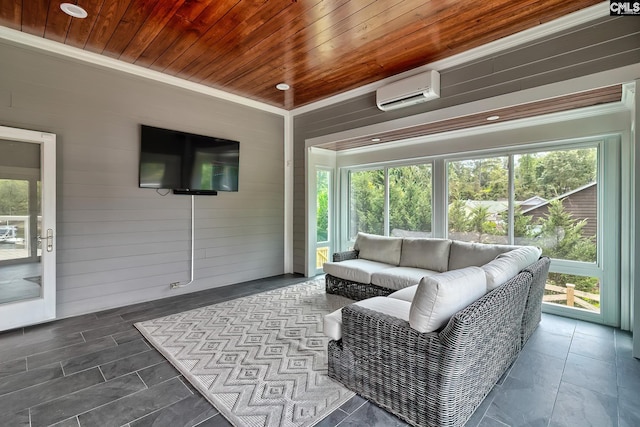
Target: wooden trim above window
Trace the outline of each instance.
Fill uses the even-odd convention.
[[[375,145],[451,131],[483,126],[499,122],[503,122],[555,113],[609,103],[620,102],[622,98],[622,85],[615,85],[529,103],[502,108],[445,120],[438,121],[380,133],[376,135],[369,135],[324,143],[314,146],[330,150],[339,151]],[[498,116],[499,120],[491,121],[486,119],[491,116]]]

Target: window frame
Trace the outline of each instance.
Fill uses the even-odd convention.
[[[347,209],[343,208],[344,204],[340,204],[341,208],[340,218],[345,226],[341,228],[341,234],[342,250],[353,246],[355,239],[350,238],[351,232],[351,173],[358,172],[377,170],[382,170],[384,175],[383,231],[385,236],[388,236],[390,231],[390,218],[389,169],[402,167],[426,165],[431,167],[431,174],[432,178],[431,189],[432,213],[431,214],[431,233],[435,238],[434,229],[434,221],[435,217],[434,208],[434,179],[435,169],[434,160],[430,159],[418,158],[420,159],[407,159],[407,161],[396,161],[342,168],[340,169],[341,181],[344,185],[340,192],[342,200],[346,201]],[[347,246],[343,245],[347,241]]]
[[[606,219],[620,218],[620,195],[621,191],[620,160],[622,134],[617,133],[531,143],[521,143],[510,146],[467,151],[455,153],[341,167],[340,172],[342,187],[340,191],[342,199],[348,201],[346,213],[341,202],[339,218],[344,225],[340,230],[340,239],[342,250],[353,246],[353,240],[349,240],[350,200],[350,172],[377,169],[383,169],[385,173],[385,235],[388,235],[389,198],[388,191],[388,168],[431,163],[432,171],[432,237],[448,238],[448,162],[504,156],[508,156],[509,169],[508,176],[509,216],[513,217],[513,205],[515,177],[514,155],[546,151],[558,151],[583,148],[597,148],[597,173],[596,177],[598,205],[597,240],[597,258],[595,263],[566,260],[552,259],[550,271],[554,272],[596,277],[603,283],[601,290],[600,312],[596,313],[578,308],[565,307],[555,304],[543,303],[543,311],[550,313],[583,320],[614,325],[619,324],[620,314],[620,286],[616,286],[620,277],[620,221]],[[509,245],[514,243],[512,220],[508,232]],[[604,206],[610,208],[605,212]]]

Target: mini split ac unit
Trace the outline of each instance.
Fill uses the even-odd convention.
[[[440,75],[436,70],[432,70],[398,81],[394,82],[386,86],[379,88],[376,93],[376,102],[379,109],[387,111],[405,107],[436,99],[440,97]]]

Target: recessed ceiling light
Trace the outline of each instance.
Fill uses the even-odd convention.
[[[276,85],[276,88],[279,90],[285,91],[290,89],[290,86],[288,84],[284,83],[280,83]]]
[[[65,13],[73,17],[82,19],[87,17],[88,15],[87,11],[81,7],[77,5],[69,3],[62,3],[60,6],[61,10]]]
[[[371,142],[379,142],[382,140],[379,138],[373,138],[372,137]]]
[[[497,115],[492,115],[494,116],[488,116],[486,120],[490,121],[494,121],[499,119],[501,117]]]

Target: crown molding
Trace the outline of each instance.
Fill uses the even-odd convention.
[[[449,57],[357,88],[295,109],[291,110],[292,115],[299,115],[372,92],[383,86],[393,82],[425,71],[432,70],[440,71],[467,63],[525,44],[530,43],[605,16],[609,16],[609,2],[603,2],[537,26]]]
[[[223,100],[243,105],[248,107],[283,116],[290,114],[287,110],[207,86],[136,65],[60,43],[5,27],[0,25],[0,40],[15,46],[31,48],[36,50],[105,68],[119,71],[188,90]]]

